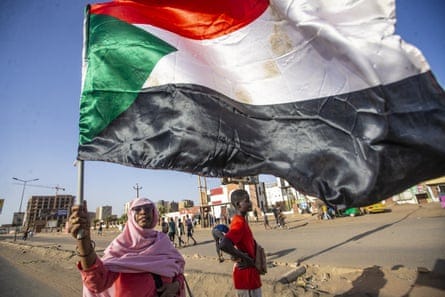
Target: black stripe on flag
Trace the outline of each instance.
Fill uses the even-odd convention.
[[[286,104],[259,106],[247,105],[236,102],[210,89],[194,85],[169,85],[143,90],[133,105],[118,118],[90,143],[79,146],[78,159],[83,160],[97,160],[117,163],[141,168],[170,169],[214,177],[268,174],[283,177],[299,191],[324,199],[333,204],[363,206],[390,197],[419,182],[445,174],[445,95],[431,73],[427,72],[392,84],[346,94]]]

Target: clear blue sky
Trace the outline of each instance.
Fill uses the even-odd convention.
[[[78,123],[81,71],[82,31],[85,4],[100,1],[68,0],[41,0],[37,1],[21,0],[0,0],[0,7],[0,158],[0,198],[6,199],[0,219],[0,224],[11,224],[13,212],[18,211],[21,196],[22,186],[13,181],[12,176],[25,180],[39,178],[34,184],[53,187],[57,185],[66,188],[65,194],[77,195],[77,169],[72,165],[76,157],[78,138]],[[174,200],[191,199],[197,201],[198,193],[197,177],[190,174],[167,171],[138,169],[99,162],[86,162],[85,167],[85,195],[90,211],[101,205],[111,205],[114,213],[120,215],[125,202],[136,196],[134,188],[137,182],[142,187],[141,194],[154,200]],[[422,51],[441,85],[445,86],[445,22],[444,18],[445,2],[441,0],[398,0],[396,32],[406,41],[415,45]],[[55,189],[28,186],[26,190],[22,210],[26,208],[26,202],[31,195],[55,195]],[[209,181],[210,187],[218,185],[217,178]]]

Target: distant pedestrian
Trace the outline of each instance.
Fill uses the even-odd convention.
[[[166,234],[168,233],[168,231],[169,227],[167,221],[166,223],[165,217],[162,217],[161,227],[161,231]]]
[[[263,211],[264,225],[265,229],[271,229],[271,225],[270,227],[269,222],[266,212]]]
[[[23,236],[22,238],[25,242],[27,240],[28,236],[28,230],[26,230],[23,232]]]
[[[182,222],[180,218],[178,220],[178,231],[177,233],[178,237],[178,241],[179,247],[181,247],[186,244],[185,243],[182,239],[182,235],[186,234],[185,233],[184,223]]]
[[[276,226],[279,226],[279,216],[278,218],[279,212],[279,210],[275,205],[272,209],[273,214],[276,222]]]
[[[258,222],[258,212],[256,208],[255,208],[253,212],[254,217],[256,222]]]
[[[215,224],[215,217],[211,214],[209,212],[209,223],[210,227],[213,227]]]
[[[216,250],[219,262],[223,262],[224,260],[223,254],[221,250],[219,245],[221,241],[224,237],[227,232],[229,231],[229,227],[227,225],[223,224],[218,224],[214,228],[213,227],[211,232],[213,237],[215,241],[216,246]]]
[[[174,243],[176,232],[176,225],[173,219],[174,218],[170,218],[170,220],[168,224],[169,226],[168,231],[168,235],[170,239],[172,242],[173,243]]]
[[[185,220],[187,231],[187,245],[189,245],[189,239],[191,238],[193,241],[194,242],[193,245],[196,245],[197,243],[193,236],[194,229],[193,222],[189,216],[190,215],[186,215],[186,220]]]
[[[322,219],[324,220],[328,220],[332,219],[330,215],[329,216],[328,208],[326,204],[323,204],[322,207]]]
[[[102,223],[100,223],[97,233],[97,235],[102,235],[103,230]]]
[[[322,200],[318,199],[316,199],[315,203],[314,201],[316,211],[317,213],[317,219],[321,220],[322,218],[323,220],[323,205],[325,205],[325,204]]]
[[[287,225],[286,227],[286,223],[285,221],[286,217],[282,211],[280,210],[278,214],[279,224],[279,228],[286,228],[288,229]]]

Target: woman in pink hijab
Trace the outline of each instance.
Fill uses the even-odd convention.
[[[128,221],[122,233],[115,238],[105,250],[102,258],[98,257],[95,252],[93,243],[90,238],[88,213],[85,205],[73,206],[69,224],[69,231],[77,241],[77,252],[80,259],[78,266],[84,286],[83,297],[97,296],[104,297],[151,297],[155,296],[170,297],[185,297],[184,276],[183,276],[185,261],[165,234],[154,229],[158,221],[159,215],[154,203],[146,198],[137,198],[130,203],[130,208],[128,212]],[[77,233],[83,229],[83,238],[77,240]]]

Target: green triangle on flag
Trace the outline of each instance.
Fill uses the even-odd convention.
[[[87,144],[132,104],[137,97],[141,88],[149,76],[158,61],[164,56],[176,50],[173,46],[137,27],[113,17],[105,15],[89,14],[88,37],[86,47],[87,68],[81,97],[79,126],[80,132],[79,144]]]

